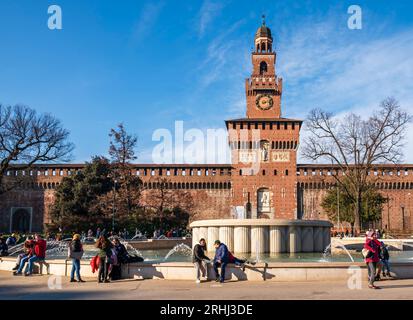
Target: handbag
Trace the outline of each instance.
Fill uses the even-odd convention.
[[[362,249],[362,254],[365,259],[367,258],[370,251],[371,250],[369,250],[365,248]]]
[[[374,256],[373,252],[365,248],[362,249],[362,254],[365,259],[366,259],[370,258]]]

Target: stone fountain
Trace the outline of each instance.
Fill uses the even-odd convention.
[[[269,254],[284,253],[317,252],[322,253],[331,242],[330,235],[330,230],[333,225],[329,221],[313,220],[295,220],[273,219],[219,219],[215,220],[204,220],[196,221],[190,224],[192,230],[193,246],[203,237],[207,242],[207,251],[214,251],[214,241],[219,240],[227,245],[230,251],[237,253],[271,253]]]

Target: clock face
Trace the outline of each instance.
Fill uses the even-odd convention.
[[[269,95],[259,95],[256,100],[256,105],[259,109],[264,110],[268,110],[272,108],[273,104],[273,100],[271,96]]]

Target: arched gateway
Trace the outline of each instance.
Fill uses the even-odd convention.
[[[23,232],[31,232],[32,220],[32,208],[12,208],[11,210],[10,225],[10,232],[16,232],[14,231]]]

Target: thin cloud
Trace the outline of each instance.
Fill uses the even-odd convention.
[[[369,34],[365,36],[355,36],[354,31],[339,29],[335,21],[330,20],[311,27],[303,23],[300,28],[291,29],[282,35],[278,52],[281,60],[278,65],[284,80],[283,113],[289,116],[304,118],[310,109],[316,107],[342,114],[353,112],[365,117],[371,114],[373,110],[377,109],[381,101],[389,96],[394,96],[400,103],[403,108],[413,114],[413,55],[413,28],[409,28],[401,32],[382,34]],[[413,135],[406,134],[407,142],[405,150],[405,161],[413,163]]]
[[[203,3],[199,12],[199,16],[198,18],[199,22],[198,27],[198,37],[201,38],[203,37],[206,31],[206,30],[212,22],[222,11],[224,7],[224,5],[220,2],[215,2],[208,0],[204,0]]]
[[[245,23],[244,19],[238,21],[226,30],[211,40],[208,45],[206,51],[206,55],[198,68],[201,73],[201,88],[204,88],[210,85],[211,83],[219,78],[230,76],[230,77],[240,75],[243,70],[243,64],[241,63],[245,58],[240,50],[237,50],[237,47],[241,47],[242,40],[232,36],[234,32],[239,29],[241,25]]]
[[[148,34],[149,30],[154,26],[160,14],[162,9],[164,6],[164,2],[154,3],[151,2],[144,5],[138,18],[136,23],[133,28],[132,37],[133,41],[140,41],[145,38]]]

